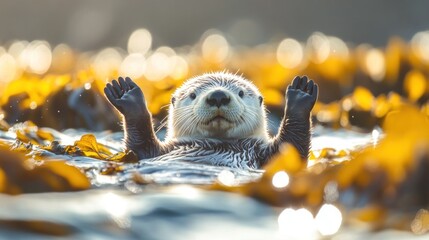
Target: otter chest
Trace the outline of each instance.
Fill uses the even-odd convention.
[[[153,159],[155,161],[191,161],[197,163],[208,164],[218,166],[224,166],[240,168],[251,168],[255,169],[260,167],[260,163],[264,161],[260,150],[263,143],[260,139],[246,139],[231,141],[222,141],[214,139],[205,139],[203,140],[183,141],[179,141],[172,143],[174,147],[167,153]]]

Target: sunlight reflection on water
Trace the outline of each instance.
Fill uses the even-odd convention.
[[[16,202],[10,197],[0,196],[0,203],[8,207],[7,211],[0,211],[0,219],[21,218],[43,219],[71,225],[84,232],[81,236],[110,238],[114,239],[120,237],[127,239],[147,237],[154,239],[186,239],[204,236],[204,239],[219,239],[227,236],[237,239],[260,239],[264,238],[269,239],[313,239],[336,234],[342,224],[342,212],[331,203],[339,197],[336,183],[328,183],[324,190],[326,203],[314,215],[306,208],[297,209],[287,208],[277,215],[273,208],[247,197],[240,197],[233,194],[203,191],[191,185],[207,185],[216,181],[228,187],[256,180],[261,177],[263,170],[247,170],[197,164],[186,162],[145,162],[124,165],[124,172],[117,175],[103,175],[99,172],[107,162],[86,157],[61,156],[70,164],[86,170],[94,186],[100,190],[60,195],[49,193],[38,195],[26,195],[16,198]],[[378,130],[368,133],[360,133],[344,130],[337,131],[316,127],[313,142],[313,149],[321,149],[327,147],[338,149],[349,149],[374,143],[380,138],[381,134]],[[98,141],[106,145],[114,152],[119,151],[122,146],[122,133],[94,133]],[[84,132],[73,129],[62,132],[53,132],[62,144],[73,144]],[[272,185],[280,191],[288,186],[290,178],[286,172],[280,171],[273,175]],[[140,185],[131,181],[137,172],[146,180],[156,184]],[[106,230],[105,222],[108,218],[119,230]],[[48,198],[57,198],[58,205],[49,204]],[[30,207],[32,201],[38,202],[37,210]],[[11,237],[23,236],[15,232],[11,232]],[[122,188],[121,195],[112,190]],[[108,233],[112,231],[117,231],[112,236]],[[164,229],[157,232],[153,229]],[[0,225],[0,233],[4,232]],[[183,228],[184,221],[187,227]],[[154,190],[157,194],[153,195]]]

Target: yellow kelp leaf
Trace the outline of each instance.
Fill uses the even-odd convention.
[[[38,137],[42,140],[50,141],[50,142],[54,141],[55,137],[54,136],[51,132],[45,131],[47,130],[38,129],[36,133]]]
[[[7,130],[11,127],[10,126],[7,122],[2,119],[0,119],[0,130],[3,131],[9,131]],[[1,115],[4,113],[0,113],[0,118],[1,116]]]
[[[429,102],[428,102],[421,107],[421,112],[427,116],[429,116]]]
[[[21,231],[25,231],[29,234],[34,233],[43,235],[47,237],[47,238],[53,236],[57,237],[67,236],[71,235],[77,231],[73,226],[66,225],[68,224],[49,222],[51,221],[37,220],[18,220],[0,219],[0,225],[3,227],[10,228],[15,230],[18,229]]]
[[[403,99],[402,98],[398,93],[394,92],[390,92],[388,95],[388,101],[391,107],[391,109],[397,109],[404,105],[405,104]]]
[[[64,161],[47,161],[40,167],[48,168],[53,173],[58,175],[61,176],[67,180],[70,185],[71,188],[75,190],[84,190],[89,188],[90,186],[90,182],[86,176],[78,169],[65,163]]]
[[[90,187],[90,183],[86,176],[73,166],[67,165],[65,161],[46,162],[40,165],[34,163],[32,159],[26,159],[25,155],[9,150],[8,148],[0,147],[0,192],[10,194],[45,192],[58,191],[72,191],[88,189]]]
[[[0,193],[3,192],[4,192],[6,185],[6,180],[7,182],[6,176],[3,170],[1,168],[0,170]]]
[[[109,163],[103,166],[104,167],[100,169],[100,174],[105,175],[114,175],[120,172],[123,172],[124,170],[124,165],[118,164],[120,163],[113,162],[109,162]]]
[[[410,100],[414,102],[415,102],[426,92],[427,84],[427,80],[423,74],[420,71],[416,70],[412,70],[406,74],[404,82],[404,88],[407,93]]]
[[[403,53],[405,46],[405,44],[403,40],[397,37],[393,37],[393,38],[389,40],[388,44],[385,51],[385,65],[386,69],[385,76],[386,81],[393,82],[397,81],[400,69],[401,60],[401,56]]]
[[[390,104],[389,104],[385,95],[379,95],[375,100],[375,104],[373,109],[373,113],[376,117],[381,118],[383,117],[389,112],[390,108]]]
[[[279,153],[270,159],[268,163],[264,168],[265,171],[264,176],[272,177],[276,173],[280,171],[284,171],[288,173],[295,173],[301,170],[306,167],[305,163],[301,158],[297,150],[291,144],[285,144],[280,147]]]
[[[125,152],[119,152],[108,158],[106,160],[118,162],[131,163],[135,163],[139,160],[134,152],[126,150]]]
[[[385,137],[381,139],[376,147],[367,147],[354,156],[349,164],[344,164],[340,170],[337,180],[341,187],[347,187],[355,183],[360,186],[366,186],[375,180],[381,173],[385,174],[387,184],[395,186],[406,179],[408,172],[413,171],[413,167],[418,161],[418,157],[425,148],[429,147],[429,122],[426,116],[420,112],[417,108],[406,106],[392,112],[387,115],[383,125],[383,129],[385,133]]]
[[[371,92],[367,89],[363,87],[356,87],[353,93],[353,100],[357,107],[362,110],[366,111],[370,111],[372,107],[374,99],[374,97]]]
[[[391,134],[397,134],[402,135],[412,133],[410,132],[421,134],[428,136],[429,134],[429,121],[427,117],[419,111],[416,107],[410,106],[404,106],[399,109],[395,111],[391,111],[387,116],[383,124],[383,129],[386,133]]]
[[[86,134],[81,137],[81,139],[75,142],[74,146],[78,147],[82,152],[85,156],[100,159],[104,159],[109,158],[112,154],[108,148],[101,144],[97,142],[95,136],[91,134]]]
[[[350,216],[364,222],[377,222],[381,221],[385,218],[388,210],[379,206],[370,206],[363,209],[359,209],[354,211],[350,213]]]
[[[35,76],[23,75],[22,77],[11,82],[6,86],[0,98],[0,104],[3,105],[7,103],[9,99],[9,97],[18,94],[26,93],[29,97],[29,100],[20,106],[24,108],[29,108],[29,103],[34,102],[38,106],[42,105],[45,101],[48,96],[62,88],[66,83],[70,82],[71,78],[71,75],[47,75],[43,78],[39,78]]]
[[[19,141],[26,143],[30,143],[36,145],[42,145],[46,143],[46,141],[51,142],[55,139],[54,135],[50,132],[47,130],[43,130],[38,128],[34,123],[30,121],[27,121],[23,123],[19,123],[18,125],[15,129],[16,136]]]
[[[19,130],[17,131],[16,132],[16,138],[20,141],[24,143],[28,143],[37,144],[38,142],[33,139],[32,139],[26,135],[24,131]]]

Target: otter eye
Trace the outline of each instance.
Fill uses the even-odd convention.
[[[241,90],[239,93],[239,95],[242,99],[244,95],[244,94],[245,93]]]
[[[263,97],[261,96],[259,96],[260,105],[262,105],[263,99]]]
[[[191,93],[190,96],[190,98],[194,100],[196,98],[196,94],[195,93]]]

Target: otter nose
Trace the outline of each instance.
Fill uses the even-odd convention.
[[[230,99],[224,92],[220,90],[217,90],[210,94],[206,100],[207,104],[209,104],[209,106],[217,106],[218,108],[222,106],[222,105],[226,105],[229,104],[230,100]]]

